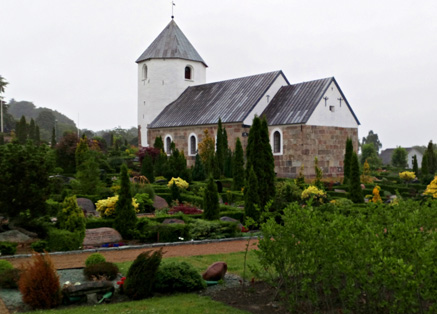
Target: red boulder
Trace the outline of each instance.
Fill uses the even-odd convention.
[[[206,271],[202,276],[204,280],[209,281],[218,281],[224,278],[225,275],[227,271],[227,264],[224,262],[216,262],[211,265],[210,265]]]

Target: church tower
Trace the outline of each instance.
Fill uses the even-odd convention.
[[[136,61],[138,65],[138,116],[139,144],[144,147],[154,144],[147,142],[147,127],[166,106],[175,100],[187,87],[206,83],[206,71],[207,65],[177,25],[173,19]]]

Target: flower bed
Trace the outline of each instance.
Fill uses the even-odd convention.
[[[188,215],[201,214],[203,213],[203,211],[195,207],[189,205],[183,204],[179,204],[181,205],[173,206],[171,210],[168,211],[169,214],[183,213]]]

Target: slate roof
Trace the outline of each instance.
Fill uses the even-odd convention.
[[[306,123],[319,103],[329,86],[334,81],[342,96],[358,124],[360,124],[352,109],[343,94],[334,77],[330,77],[322,79],[285,86],[281,87],[262,114],[265,116],[269,125],[302,124]]]
[[[151,59],[182,59],[201,62],[206,66],[207,66],[205,62],[177,25],[173,19],[170,22],[152,43],[135,62],[138,63]]]
[[[386,165],[391,164],[391,160],[393,152],[394,152],[395,148],[390,148],[383,150],[379,155],[379,156],[381,159],[383,164]],[[420,155],[420,152],[416,149],[412,147],[408,147],[410,148],[405,148],[407,152],[408,153],[410,153],[412,150],[416,150]]]
[[[286,79],[282,71],[277,71],[257,75],[189,87],[173,102],[166,107],[152,122],[147,128],[171,127],[216,124],[220,117],[223,123],[238,122],[242,122],[253,109],[278,76],[282,75]]]

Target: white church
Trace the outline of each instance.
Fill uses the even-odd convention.
[[[360,123],[340,87],[334,77],[330,77],[302,83],[291,84],[282,71],[276,71],[211,83],[206,83],[206,63],[177,25],[173,19],[135,62],[138,64],[138,125],[140,146],[151,146],[158,135],[164,139],[165,152],[169,153],[171,141],[186,155],[188,164],[193,165],[198,143],[202,141],[204,130],[208,130],[210,135],[215,136],[219,117],[227,131],[230,148],[234,150],[236,138],[239,137],[244,147],[247,143],[247,138],[254,115],[264,116],[268,123],[272,149],[275,160],[275,170],[280,177],[296,177],[303,165],[306,177],[314,176],[314,158],[317,157],[325,177],[343,177],[343,163],[346,138],[352,138],[356,150],[358,145],[358,127]]]

